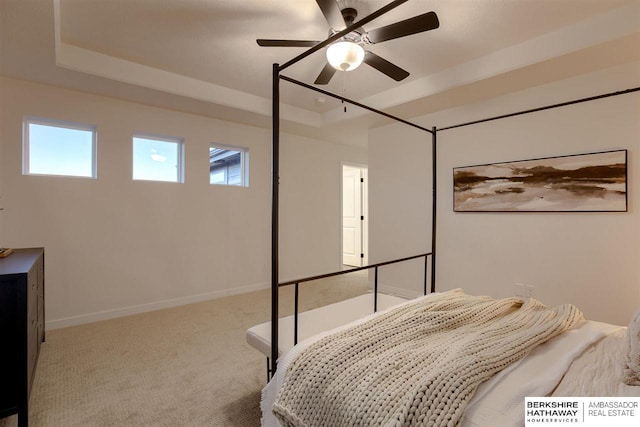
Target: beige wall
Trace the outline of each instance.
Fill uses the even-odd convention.
[[[46,250],[46,320],[49,328],[91,321],[267,287],[270,280],[270,141],[271,131],[12,79],[0,78],[2,116],[1,122],[0,195],[5,209],[2,220],[1,245],[16,247],[44,246]],[[281,239],[282,248],[281,279],[339,269],[339,203],[340,163],[344,161],[367,162],[364,150],[288,135],[282,135],[281,189],[283,204]],[[28,176],[21,174],[22,117],[28,115],[93,124],[97,127],[98,179]],[[185,144],[185,184],[132,181],[132,156],[131,139],[134,131],[183,137]],[[213,186],[208,183],[208,146],[210,142],[250,147],[250,188]]]
[[[490,122],[438,133],[438,213],[437,278],[438,291],[460,287],[473,294],[487,294],[498,297],[514,295],[514,283],[534,284],[536,297],[547,304],[574,303],[591,319],[625,325],[640,302],[640,193],[638,189],[640,162],[640,95],[636,93]],[[453,213],[452,208],[452,168],[461,166],[601,151],[616,148],[628,148],[629,213]],[[430,167],[430,142],[414,130],[394,125],[371,131],[369,148],[371,220],[370,237],[372,257],[378,259],[403,256],[430,248],[429,211],[430,184],[428,175]],[[571,79],[421,118],[416,121],[426,126],[445,126],[545,105],[640,86],[640,64],[634,63]],[[415,293],[420,291],[421,271],[406,268],[384,273],[382,284],[395,291]]]

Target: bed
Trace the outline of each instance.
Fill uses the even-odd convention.
[[[467,346],[467,338],[455,336],[450,347],[445,335],[438,339],[438,352],[429,355],[429,363],[410,363],[420,360],[411,354],[389,363],[382,359],[371,360],[348,352],[342,359],[343,350],[352,347],[359,351],[363,348],[389,356],[384,339],[379,339],[382,346],[366,343],[367,333],[352,334],[391,317],[404,317],[410,326],[414,316],[406,313],[414,303],[431,304],[447,292],[436,292],[437,178],[437,135],[443,131],[640,91],[636,88],[580,99],[439,128],[427,128],[344,97],[282,75],[283,71],[363,24],[389,10],[389,5],[319,43],[282,65],[273,64],[272,130],[271,257],[271,321],[249,329],[246,341],[267,356],[272,377],[262,393],[263,426],[373,425],[520,426],[525,425],[523,405],[526,396],[625,396],[640,397],[640,372],[639,315],[626,327],[585,320],[574,308],[563,307],[548,319],[519,329],[525,331],[530,328],[538,332],[518,334],[514,347],[490,325],[484,324],[495,336],[485,340],[471,339],[473,346]],[[411,301],[391,300],[374,315],[358,301],[349,301],[300,315],[301,341],[293,338],[298,330],[293,317],[279,318],[279,288],[295,282],[279,283],[280,81],[285,81],[393,120],[424,132],[426,143],[431,143],[431,237],[430,264],[425,260],[424,294],[427,294],[427,267],[430,267],[430,294]],[[387,411],[392,415],[375,413],[378,409],[385,411],[390,400],[407,389],[408,400],[402,400],[402,409]],[[411,371],[412,366],[449,366],[447,373]],[[432,348],[430,343],[417,344],[411,336],[398,339],[394,341],[417,349]],[[535,300],[510,298],[508,304],[530,308],[537,307]],[[469,363],[450,366],[447,355],[469,356]],[[401,259],[362,268],[374,268],[374,296],[377,292],[378,267]],[[295,281],[297,310],[297,287],[300,282],[343,273],[338,272]],[[479,365],[484,368],[479,371],[472,371],[471,379],[463,375],[467,365],[474,369]],[[382,386],[374,389],[368,375],[374,375]],[[496,350],[496,343],[505,345],[507,357]],[[451,386],[444,391],[435,376]],[[444,400],[453,400],[455,405],[443,404],[444,410],[439,405]],[[509,330],[511,325],[500,318],[499,323]],[[549,320],[557,315],[563,319],[556,324]],[[492,349],[491,357],[484,357],[488,347]],[[457,389],[465,389],[464,397],[459,395]],[[378,331],[370,336],[386,337]],[[476,352],[483,357],[472,359]],[[392,8],[402,2],[394,0]],[[434,402],[438,415],[430,405]]]
[[[303,312],[299,314],[299,340],[303,340],[324,332],[360,319],[372,313],[374,294],[368,293],[359,296]],[[247,343],[267,357],[271,357],[271,322],[267,322],[254,326],[247,330],[246,335]],[[295,334],[294,315],[281,318],[278,323],[279,331],[278,354],[282,355],[291,349],[295,344]],[[377,304],[380,310],[385,310],[407,301],[408,299],[392,295],[379,294]]]
[[[640,397],[640,387],[625,384],[625,371],[630,345],[628,328],[583,319],[578,309],[567,317],[572,319],[565,324],[566,330],[531,348],[523,350],[524,357],[520,358],[491,374],[472,391],[457,419],[440,419],[433,425],[486,426],[524,426],[524,399],[531,396],[627,396]],[[389,421],[392,417],[366,418],[370,411],[361,408],[340,413],[354,404],[345,402],[353,397],[354,390],[365,390],[366,375],[358,377],[360,384],[349,384],[335,388],[341,381],[332,377],[328,386],[317,394],[303,397],[294,393],[284,406],[294,401],[293,406],[282,409],[282,395],[287,393],[287,387],[308,388],[329,372],[338,370],[343,360],[330,356],[315,368],[308,358],[303,369],[299,367],[295,378],[291,378],[291,370],[315,346],[322,342],[349,341],[355,330],[386,316],[401,316],[396,313],[418,303],[433,304],[439,298],[466,294],[459,290],[432,294],[414,300],[401,302],[394,306],[305,339],[279,357],[277,372],[263,391],[261,406],[263,413],[263,426],[302,425],[428,425],[424,420],[419,422],[400,417],[395,424]],[[361,364],[350,363],[355,371],[375,371],[377,367],[364,360]],[[381,400],[368,398],[356,400],[380,407]],[[454,342],[448,347],[461,349],[469,346],[463,339],[457,348]],[[395,381],[381,382],[384,391]],[[362,418],[355,420],[353,413],[362,412]],[[409,310],[403,321],[411,323],[412,316],[406,316]],[[316,408],[309,409],[310,402],[317,402]],[[330,423],[323,417],[332,413]],[[405,378],[401,382],[406,389],[408,382]],[[336,351],[341,354],[345,347],[338,347]],[[278,416],[274,415],[274,402],[277,408]],[[523,300],[523,306],[530,302],[536,300]],[[414,358],[404,362],[411,364],[415,362]],[[640,320],[635,315],[636,328]],[[383,371],[380,376],[391,377]],[[417,388],[418,393],[426,390]]]

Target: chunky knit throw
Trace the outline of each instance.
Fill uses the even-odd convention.
[[[518,298],[497,299],[469,296],[458,290],[431,295],[377,316],[366,322],[328,336],[313,344],[294,360],[285,374],[282,387],[273,407],[274,413],[283,426],[349,426],[457,426],[461,422],[466,404],[480,383],[522,357],[535,346],[569,329],[584,317],[574,305],[564,305],[549,309],[535,299],[522,300]]]

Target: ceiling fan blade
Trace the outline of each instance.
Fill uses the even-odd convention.
[[[366,34],[367,38],[370,43],[377,43],[426,31],[438,28],[439,26],[439,21],[435,12],[430,12],[405,20],[369,31]]]
[[[268,47],[312,47],[319,43],[319,41],[301,40],[292,40],[270,39],[257,39],[256,41],[259,46]]]
[[[316,0],[317,3],[322,12],[330,27],[336,30],[343,30],[346,26],[343,16],[339,7],[336,0]]]
[[[337,70],[327,62],[326,64],[314,82],[314,84],[323,85],[327,85]]]
[[[393,64],[385,59],[371,52],[367,51],[364,58],[363,62],[388,76],[396,81],[400,81],[404,79],[410,75],[410,73]]]

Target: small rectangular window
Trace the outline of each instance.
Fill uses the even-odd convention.
[[[26,117],[23,121],[23,175],[49,175],[96,178],[96,130],[94,126],[58,120],[30,117]]]
[[[248,187],[249,183],[248,176],[248,148],[217,145],[211,145],[209,149],[210,173],[210,184],[229,185]]]
[[[133,180],[147,180],[183,183],[183,143],[181,139],[177,138],[169,138],[136,134],[133,138]]]

